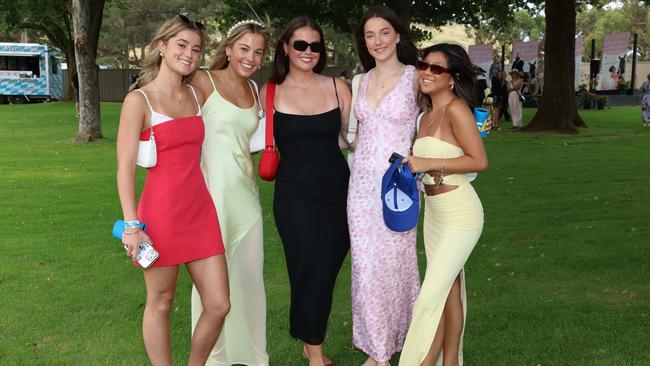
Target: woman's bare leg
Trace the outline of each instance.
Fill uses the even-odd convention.
[[[172,308],[178,273],[178,266],[166,266],[164,267],[155,267],[144,271],[144,275],[147,292],[147,297],[143,320],[143,335],[146,351],[153,366],[165,366],[172,365],[170,332],[169,323],[169,313]]]
[[[203,310],[197,322],[192,338],[192,345],[189,362],[190,366],[204,365],[210,353],[214,346],[223,326],[224,320],[230,308],[227,269],[224,255],[216,255],[193,262],[187,263],[187,269],[200,296]]]

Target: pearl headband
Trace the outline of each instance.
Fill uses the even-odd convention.
[[[240,26],[248,24],[254,24],[259,26],[265,29],[265,25],[258,21],[251,19],[247,19],[249,20],[243,20],[236,23],[229,29],[227,33],[227,37],[230,37],[235,29]]]

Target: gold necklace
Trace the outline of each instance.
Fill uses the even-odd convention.
[[[303,91],[303,92],[313,85],[316,79],[316,77],[312,76],[312,79],[308,85],[304,87],[299,87],[301,86],[296,85],[292,82],[287,82],[287,85]]]
[[[374,71],[375,77],[380,84],[381,89],[385,88],[385,82],[381,79],[383,78],[381,75],[381,74],[377,68],[375,68],[375,73]],[[391,76],[387,79],[390,80],[403,70],[403,66],[399,66],[397,70],[397,71],[390,75]]]

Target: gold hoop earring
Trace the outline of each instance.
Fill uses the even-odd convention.
[[[453,82],[452,84],[450,84],[449,88],[452,92],[454,89],[455,84]]]

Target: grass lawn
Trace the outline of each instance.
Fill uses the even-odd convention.
[[[465,338],[466,365],[650,365],[650,278],[650,168],[650,128],[641,128],[638,107],[616,107],[610,110],[581,112],[589,127],[574,135],[512,133],[506,130],[493,133],[485,141],[491,167],[473,183],[484,205],[486,222],[483,235],[466,267],[469,310]],[[104,141],[80,145],[71,142],[78,127],[72,103],[51,103],[30,105],[0,105],[0,365],[147,365],[141,333],[141,322],[145,293],[141,270],[131,265],[120,244],[109,236],[113,221],[121,216],[115,182],[115,141],[120,104],[102,104]],[[272,219],[272,184],[261,182],[265,229],[265,278],[268,295],[268,348],[273,366],[304,365],[300,344],[288,335],[289,286],[282,247]],[[340,366],[359,366],[366,357],[351,345],[350,267],[349,256],[338,278],[325,352]],[[171,318],[175,365],[187,363],[190,334],[190,280],[183,269]],[[425,263],[420,235],[421,272]],[[530,120],[533,110],[525,109],[525,120]]]

